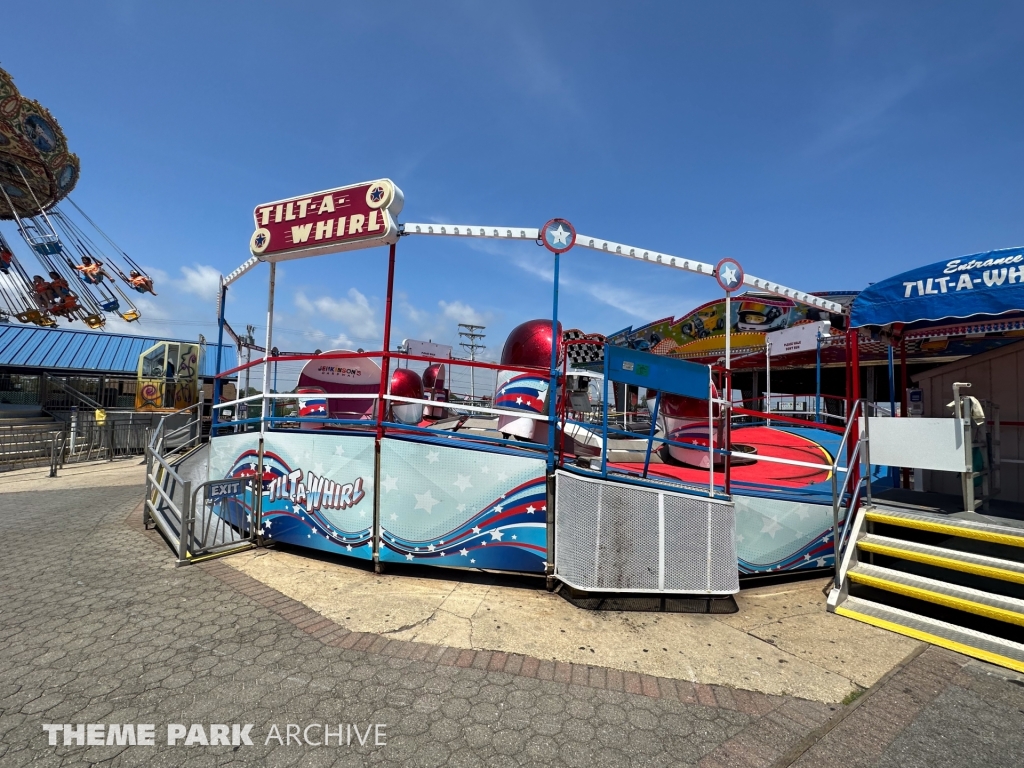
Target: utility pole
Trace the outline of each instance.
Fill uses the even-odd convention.
[[[486,348],[484,344],[479,343],[479,339],[485,338],[485,334],[480,332],[485,330],[485,326],[465,323],[458,323],[460,338],[464,338],[468,341],[460,341],[460,345],[469,352],[470,360],[475,362],[477,351]],[[475,403],[475,368],[471,366],[471,388],[470,397],[471,401]]]
[[[246,349],[246,361],[247,367],[251,360],[251,356],[252,346],[255,342],[254,336],[255,326],[247,324],[246,329],[247,334],[245,339]],[[250,369],[248,366],[245,371],[245,378],[244,393],[241,397],[248,397],[249,393]]]

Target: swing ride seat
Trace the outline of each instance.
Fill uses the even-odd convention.
[[[84,318],[84,322],[92,329],[97,329],[102,328],[105,324],[105,318],[101,315],[96,314],[92,315],[89,315]]]
[[[131,310],[120,314],[122,318],[127,322],[132,322],[138,320],[141,316],[140,312],[136,310]]]
[[[115,298],[104,302],[103,301],[100,305],[103,311],[108,312],[118,312],[120,304],[118,299]]]
[[[43,316],[39,310],[28,310],[16,314],[15,316],[20,322],[27,323],[39,324]]]

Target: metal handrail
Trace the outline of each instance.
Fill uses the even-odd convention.
[[[868,406],[864,400],[859,400],[854,403],[849,421],[835,458],[832,476],[833,516],[832,534],[834,553],[834,586],[838,589],[841,585],[842,554],[852,527],[852,519],[856,511],[861,491],[860,479],[865,481],[865,502],[871,503],[871,469],[869,447],[869,420],[866,416]],[[863,433],[859,435],[856,446],[847,460],[846,475],[841,486],[838,481],[838,460],[851,433],[853,424],[861,421],[863,415]],[[851,479],[856,474],[851,470],[862,461],[862,453],[864,463],[867,468],[864,478],[858,478],[858,482],[856,488],[848,489]],[[849,490],[851,494],[844,523],[840,526],[839,513],[842,500]]]
[[[59,379],[47,373],[43,373],[44,379],[47,383],[53,383],[67,394],[81,402],[84,405],[94,410],[102,410],[104,406],[75,389]]]

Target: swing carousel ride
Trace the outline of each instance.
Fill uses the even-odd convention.
[[[0,71],[0,220],[14,221],[18,232],[31,251],[36,263],[17,255],[0,230],[0,323],[13,319],[43,327],[56,327],[58,318],[82,322],[94,330],[104,327],[108,313],[129,322],[137,321],[142,315],[130,298],[132,292],[155,294],[152,279],[92,221],[68,195],[79,181],[80,159],[69,151],[62,128],[44,106],[20,94],[7,71]],[[56,205],[66,198],[84,225]],[[106,245],[102,247],[88,234],[92,230]]]

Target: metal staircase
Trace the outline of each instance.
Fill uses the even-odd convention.
[[[830,611],[1024,673],[1024,527],[996,523],[990,518],[975,514],[943,515],[869,502],[857,512],[839,571],[838,588],[832,588],[827,604]]]

